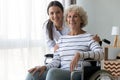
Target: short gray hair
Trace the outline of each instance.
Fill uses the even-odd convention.
[[[65,20],[66,20],[69,12],[73,11],[77,12],[83,22],[80,27],[82,28],[86,26],[88,22],[88,17],[86,12],[83,8],[83,7],[76,5],[71,5],[66,9],[64,15],[65,13],[65,18],[64,16]]]

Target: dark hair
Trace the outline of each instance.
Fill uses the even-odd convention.
[[[47,12],[49,16],[49,8],[53,6],[58,6],[62,11],[63,13],[64,11],[64,9],[62,5],[59,1],[51,1],[48,6],[47,8]]]
[[[51,1],[48,6],[47,8],[47,12],[49,16],[49,8],[53,6],[55,6],[59,7],[62,11],[63,13],[64,11],[64,9],[62,5],[59,1]],[[47,24],[47,28],[49,36],[50,39],[53,40],[53,33],[52,29],[53,25],[53,22],[49,19]]]

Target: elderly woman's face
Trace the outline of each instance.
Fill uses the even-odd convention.
[[[58,25],[63,19],[63,13],[61,9],[62,8],[60,8],[57,6],[53,6],[49,8],[49,12],[47,13],[49,13],[49,17],[52,22],[56,25]]]
[[[81,19],[78,13],[74,11],[69,11],[71,12],[68,12],[67,16],[67,20],[66,18],[68,25],[71,27],[69,28],[74,28],[72,29],[76,28],[80,29]]]

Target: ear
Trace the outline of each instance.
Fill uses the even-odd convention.
[[[80,23],[83,28],[84,22],[83,24],[83,20],[80,16],[81,22],[82,23]]]

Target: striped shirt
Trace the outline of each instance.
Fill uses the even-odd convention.
[[[99,43],[93,40],[93,36],[92,35],[88,33],[85,33],[83,34],[72,36],[69,35],[61,36],[58,42],[59,48],[55,54],[54,53],[54,57],[52,61],[52,62],[46,65],[48,69],[54,67],[59,67],[57,66],[61,65],[61,69],[70,70],[70,63],[72,60],[76,52],[77,54],[79,51],[80,55],[80,59],[78,63],[78,67],[77,70],[80,70],[81,68],[81,64],[80,66],[81,60],[81,59],[90,58],[98,60],[102,60],[103,58],[103,50],[101,46],[100,47]],[[86,66],[87,66],[91,65],[87,62],[84,62],[85,67]]]

